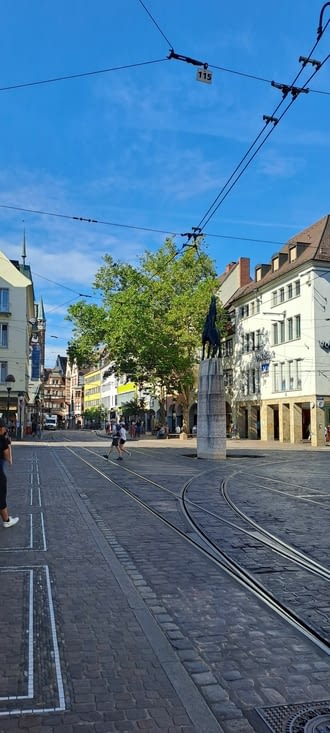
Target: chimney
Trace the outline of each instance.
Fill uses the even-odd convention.
[[[250,271],[250,258],[245,257],[241,257],[239,260],[239,273],[240,279],[239,286],[242,287],[250,283],[251,282]]]

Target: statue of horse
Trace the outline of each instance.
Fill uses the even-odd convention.
[[[216,325],[217,312],[216,307],[216,297],[212,296],[208,314],[206,318],[202,334],[202,361],[205,358],[212,358],[220,356],[220,332]],[[208,345],[206,352],[206,344]]]

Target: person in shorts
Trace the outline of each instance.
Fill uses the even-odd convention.
[[[121,456],[119,447],[120,431],[121,427],[118,423],[116,424],[114,423],[112,427],[112,440],[110,448],[108,452],[108,454],[104,454],[104,456],[107,460],[109,458],[111,454],[113,449],[117,450],[118,455],[118,459]]]
[[[124,447],[127,439],[125,425],[122,423],[120,427],[119,440],[119,451],[120,455],[118,456],[117,460],[122,460],[123,458],[122,454],[125,453],[130,456],[132,454]]]

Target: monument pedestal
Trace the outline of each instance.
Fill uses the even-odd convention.
[[[211,358],[201,361],[199,372],[199,384],[197,413],[198,417],[197,426],[197,457],[207,459],[226,459],[226,413],[224,391],[223,372],[220,358]]]

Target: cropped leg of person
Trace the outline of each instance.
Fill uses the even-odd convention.
[[[6,499],[7,493],[7,479],[2,466],[0,468],[0,513],[3,523],[3,527],[10,527],[18,522],[18,517],[14,518],[10,517],[8,510]]]
[[[121,453],[125,453],[130,456],[131,456],[130,450],[129,452],[124,446],[125,444],[125,441],[122,442],[120,439],[119,446],[119,451],[121,455]],[[123,457],[121,456],[120,456],[121,458]]]

